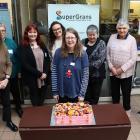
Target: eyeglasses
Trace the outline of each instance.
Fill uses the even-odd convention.
[[[53,29],[53,32],[56,32],[61,30],[63,28],[59,27],[61,28]]]
[[[0,32],[6,32],[6,30],[0,30]]]
[[[121,29],[125,30],[128,28],[125,27],[118,27],[118,30],[123,30]]]
[[[67,37],[64,39],[69,40],[75,40],[77,38],[75,37]]]

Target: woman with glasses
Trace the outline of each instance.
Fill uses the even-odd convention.
[[[98,103],[99,98],[103,82],[104,78],[105,80],[106,72],[105,68],[106,52],[106,46],[105,42],[98,37],[98,30],[97,26],[93,25],[89,25],[86,32],[87,34],[87,38],[83,39],[82,42],[85,47],[86,47],[86,51],[88,55],[89,63],[89,81],[87,90],[85,98],[85,101],[87,101],[92,105],[94,105]]]
[[[12,63],[12,72],[11,76],[9,80],[10,84],[10,91],[12,94],[15,106],[15,109],[17,113],[19,116],[20,117],[22,116],[23,112],[21,105],[20,91],[19,78],[20,68],[20,64],[17,52],[18,47],[17,46],[17,45],[13,39],[7,37],[6,34],[6,28],[5,24],[1,23],[0,24],[0,30],[2,34],[2,37],[3,41],[5,44],[7,48],[10,55],[10,59]]]
[[[3,42],[1,31],[0,32],[0,96],[3,108],[3,113],[2,117],[3,121],[7,122],[6,123],[6,126],[10,128],[11,130],[15,132],[19,130],[18,129],[16,125],[11,121],[11,114],[10,97],[10,89],[9,80],[11,75],[12,69],[12,63],[11,63],[9,54],[7,49],[4,43]]]
[[[117,24],[116,29],[117,29],[117,33],[112,35],[111,36],[107,45],[107,59],[110,72],[110,79],[112,100],[114,104],[120,102],[120,87],[122,92],[123,106],[129,117],[130,115],[131,107],[130,103],[130,99],[132,82],[132,77],[134,73],[136,59],[137,57],[137,46],[135,38],[131,35],[129,34],[128,29],[129,31],[129,26],[128,22],[124,19],[120,19]]]
[[[63,38],[63,42],[61,48],[57,49],[53,59],[52,68],[52,91],[54,99],[59,102],[74,102],[83,101],[84,99],[85,94],[88,82],[88,77],[89,73],[88,66],[88,58],[87,54],[83,49],[83,45],[81,44],[79,36],[77,31],[72,28],[68,28],[64,34]]]
[[[60,23],[58,21],[54,21],[50,26],[49,31],[49,49],[52,57],[52,59],[55,53],[56,49],[60,48],[62,44],[62,37],[65,30],[64,26]]]

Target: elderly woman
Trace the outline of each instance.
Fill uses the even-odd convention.
[[[105,77],[106,72],[105,69],[106,50],[106,47],[105,42],[98,37],[98,30],[97,26],[93,25],[89,25],[87,28],[87,38],[82,40],[83,45],[86,47],[86,51],[88,55],[89,63],[89,79],[88,86],[85,98],[85,101],[87,101],[91,104],[97,104],[99,99],[101,89],[103,81]]]
[[[137,57],[137,47],[135,38],[131,35],[130,35],[128,31],[129,29],[129,25],[125,19],[120,19],[117,24],[116,29],[117,29],[117,33],[112,35],[111,36],[107,45],[107,59],[109,67],[110,72],[111,88],[111,92],[113,103],[119,103],[120,101],[120,88],[121,88],[123,99],[123,106],[129,117],[131,108],[130,103],[130,97],[131,91],[132,77],[134,72],[136,59]]]
[[[11,111],[10,98],[9,79],[11,75],[12,69],[12,63],[11,63],[9,54],[7,49],[4,43],[3,44],[2,34],[0,30],[0,58],[1,56],[0,61],[0,97],[3,108],[3,113],[2,118],[4,122],[5,122],[7,127],[8,127],[14,132],[18,131],[18,129],[16,125],[12,122],[11,117]]]
[[[88,58],[87,54],[83,49],[83,45],[81,44],[79,36],[77,31],[72,28],[68,28],[64,34],[62,46],[61,48],[57,49],[53,59],[52,68],[52,91],[54,99],[55,99],[59,102],[74,102],[83,101],[87,87],[88,81]]]
[[[6,34],[6,28],[5,24],[1,23],[0,24],[0,31],[2,34],[2,38],[4,43],[7,48],[10,55],[10,59],[12,63],[12,72],[11,76],[9,80],[10,86],[10,92],[12,93],[13,99],[15,106],[16,113],[19,115],[20,118],[22,116],[23,112],[21,105],[20,90],[19,84],[18,73],[20,72],[20,68],[19,65],[20,67],[17,51],[17,45],[13,39],[7,37]]]

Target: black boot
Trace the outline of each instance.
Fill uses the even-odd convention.
[[[21,119],[23,112],[22,108],[16,108],[16,112]]]
[[[10,128],[13,132],[17,132],[18,130],[17,126],[11,121],[8,121],[6,124],[6,126]]]

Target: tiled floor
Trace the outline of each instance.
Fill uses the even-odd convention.
[[[17,133],[11,131],[10,129],[6,127],[4,122],[3,122],[1,118],[3,117],[1,117],[2,111],[0,111],[0,140],[21,140],[20,135],[19,137],[19,132],[15,132]],[[12,109],[12,121],[17,125],[19,125],[20,119]]]
[[[131,124],[131,130],[129,136],[128,135],[128,140],[140,140],[140,115],[137,114],[137,111],[140,111],[140,95],[132,95],[131,98],[131,103],[132,109],[130,118]],[[1,119],[1,109],[0,112],[0,140],[21,140],[19,133],[20,132],[13,133],[15,132],[11,132],[7,127],[6,128],[4,123]],[[15,124],[19,125],[20,119],[16,114],[13,109],[12,111],[12,119]],[[136,92],[140,92],[140,89],[135,90],[131,91],[135,94]]]

